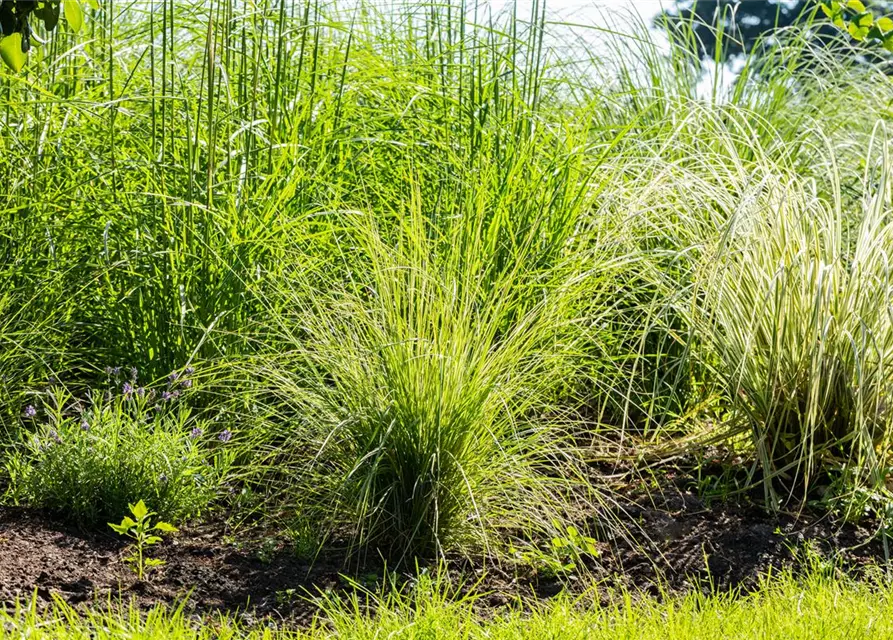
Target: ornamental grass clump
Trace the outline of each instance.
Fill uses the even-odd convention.
[[[799,177],[767,176],[742,196],[740,208],[730,219],[713,251],[707,251],[703,295],[704,309],[697,326],[718,358],[717,368],[735,408],[751,433],[773,502],[801,495],[830,471],[844,471],[848,482],[882,488],[883,470],[890,443],[893,382],[893,326],[890,253],[893,248],[893,221],[890,216],[889,164],[886,160],[868,180],[862,212],[845,211],[839,197],[831,202],[819,196],[811,184]]]
[[[457,251],[415,212],[406,230],[397,233],[396,248],[382,236],[370,218],[352,213],[350,250],[338,259],[360,265],[347,281],[337,278],[332,268],[297,271],[280,292],[290,312],[278,319],[278,354],[264,360],[258,374],[272,384],[279,433],[265,439],[284,442],[274,456],[279,469],[290,462],[295,473],[292,495],[300,496],[304,512],[320,513],[332,535],[347,534],[352,548],[400,561],[450,550],[489,549],[497,530],[527,531],[548,529],[561,509],[559,496],[569,490],[574,474],[574,447],[566,439],[555,391],[567,383],[567,365],[579,348],[572,306],[590,280],[566,275],[561,269],[525,273],[526,256],[519,252],[515,266],[495,279],[476,251]]]
[[[81,402],[60,389],[52,390],[40,406],[29,405],[23,410],[21,436],[6,462],[12,498],[18,502],[47,509],[81,526],[102,527],[140,499],[148,500],[161,518],[175,521],[200,514],[215,496],[225,469],[227,456],[214,452],[224,445],[202,439],[202,422],[194,417],[185,403],[162,399],[160,394],[126,381],[116,393],[95,392]]]

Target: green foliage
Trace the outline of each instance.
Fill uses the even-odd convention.
[[[880,458],[886,456],[893,429],[888,405],[893,389],[889,372],[893,358],[893,323],[887,311],[892,282],[887,255],[893,239],[887,163],[877,168],[878,191],[867,199],[860,221],[849,236],[840,202],[827,202],[793,181],[766,179],[728,223],[714,250],[707,253],[704,269],[704,315],[700,329],[720,357],[720,371],[730,397],[746,421],[766,475],[779,481],[788,491],[808,485],[836,463],[845,463],[853,475],[851,483],[882,483]]]
[[[552,537],[547,551],[533,546],[518,548],[513,545],[509,547],[509,553],[512,558],[520,563],[534,568],[546,577],[565,576],[585,567],[582,563],[584,559],[596,559],[600,554],[596,539],[582,534],[575,525],[564,525],[560,522],[554,520],[553,527],[559,534]]]
[[[887,49],[893,52],[893,20],[886,16],[875,19],[874,14],[859,0],[848,0],[841,2],[836,0],[831,2],[822,2],[820,6],[824,14],[837,26],[847,31],[857,41],[877,42]]]
[[[152,381],[185,362],[200,362],[207,381],[193,411],[119,395],[87,402],[89,432],[62,401],[53,400],[25,422],[8,463],[13,497],[97,525],[144,497],[167,520],[202,511],[233,460],[239,465],[238,509],[272,512],[286,505],[308,522],[305,548],[345,535],[358,551],[396,556],[500,549],[552,538],[559,518],[562,562],[587,543],[566,535],[570,503],[601,501],[606,488],[580,465],[585,457],[651,458],[750,428],[752,450],[770,474],[788,474],[787,483],[846,467],[842,486],[863,485],[884,466],[886,330],[880,309],[887,222],[863,226],[859,204],[875,187],[861,177],[874,127],[888,118],[893,92],[881,68],[853,63],[848,36],[816,48],[808,26],[766,40],[759,64],[749,56],[735,82],[704,80],[693,26],[676,29],[669,49],[655,43],[645,24],[630,37],[609,34],[571,59],[561,47],[573,39],[539,13],[470,19],[463,4],[374,7],[344,13],[312,3],[254,7],[227,0],[211,4],[165,3],[160,15],[105,4],[91,15],[88,39],[58,29],[24,76],[3,72],[0,99],[0,403],[5,428],[20,419],[26,396],[52,375],[81,390],[99,385],[97,363],[132,362]],[[240,421],[238,443],[189,438],[194,427],[211,433],[216,414]],[[877,245],[858,274],[847,265],[859,229]],[[820,344],[808,310],[815,302],[832,329]],[[841,286],[820,297],[816,275],[827,272]],[[766,284],[786,260],[783,289]],[[759,304],[769,288],[779,296],[776,307]],[[872,18],[871,28],[887,38],[887,21]],[[867,25],[847,4],[842,19]],[[772,193],[786,190],[784,218]],[[62,9],[73,26],[80,15],[66,3]]]
[[[573,279],[563,269],[537,270],[527,265],[541,256],[518,253],[509,273],[490,275],[491,259],[485,248],[450,250],[462,246],[461,238],[441,240],[418,213],[408,213],[408,230],[395,235],[396,248],[383,238],[373,221],[356,216],[350,244],[352,256],[338,257],[357,266],[348,282],[336,271],[296,271],[282,283],[283,308],[289,309],[272,340],[279,352],[263,359],[256,376],[267,381],[278,425],[263,439],[284,442],[276,451],[274,473],[292,468],[302,509],[324,512],[332,531],[351,530],[356,544],[365,549],[376,549],[400,562],[419,554],[441,554],[448,548],[487,548],[495,530],[510,526],[539,527],[550,522],[558,507],[553,492],[569,483],[572,476],[548,478],[540,469],[572,471],[572,452],[559,449],[565,437],[557,408],[547,422],[534,416],[550,410],[562,387],[562,374],[577,356],[575,345],[583,338],[571,321],[576,303],[610,273],[608,265],[592,264],[590,280]],[[530,290],[539,291],[538,301],[529,300]]]
[[[156,514],[148,509],[142,499],[134,505],[128,505],[133,518],[125,515],[120,524],[108,523],[110,527],[120,535],[128,537],[134,540],[132,552],[124,561],[132,564],[139,580],[143,579],[147,569],[162,566],[165,562],[159,559],[146,557],[146,552],[149,547],[162,542],[162,537],[152,532],[163,533],[173,533],[178,531],[176,527],[166,522],[158,520],[152,525],[151,518]]]
[[[573,640],[726,640],[758,640],[781,637],[792,640],[868,640],[893,634],[893,592],[881,582],[857,584],[845,577],[818,573],[799,580],[786,573],[764,579],[749,594],[703,593],[655,598],[601,588],[577,597],[562,595],[537,602],[515,602],[486,616],[481,615],[478,591],[460,595],[438,576],[423,575],[403,592],[387,584],[383,589],[356,587],[356,593],[340,598],[330,593],[318,597],[323,609],[314,626],[300,630],[270,626],[246,628],[230,617],[213,615],[198,619],[187,613],[185,606],[142,609],[137,602],[115,602],[86,609],[68,604],[59,596],[48,606],[35,598],[0,611],[0,638],[18,639],[24,635],[35,640],[112,640],[123,637],[156,640],[365,640],[385,637],[403,640],[439,638],[445,640],[538,640],[545,637]],[[287,589],[282,599],[292,596]]]
[[[55,390],[49,393],[42,407],[26,411],[22,433],[6,462],[12,498],[18,502],[49,509],[63,518],[84,526],[100,527],[141,497],[147,497],[164,518],[174,520],[201,514],[215,496],[227,466],[226,452],[215,455],[203,432],[207,425],[193,417],[189,408],[176,400],[166,402],[151,392],[135,389],[132,393],[116,393],[111,397],[96,391],[85,401],[75,400],[63,390]]]
[[[83,13],[79,0],[6,0],[0,3],[0,59],[14,72],[19,72],[24,66],[26,55],[31,49],[32,38],[42,43],[45,41],[36,35],[28,19],[32,16],[38,20],[45,35],[55,30],[60,14],[60,7],[64,7],[64,13],[67,23],[73,32],[78,33],[83,25]]]

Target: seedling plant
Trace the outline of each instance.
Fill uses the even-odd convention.
[[[129,505],[133,518],[125,515],[120,524],[108,523],[111,528],[121,535],[126,536],[134,540],[131,554],[124,561],[132,564],[139,580],[143,580],[147,569],[164,565],[164,560],[146,557],[146,549],[161,542],[163,537],[152,532],[163,533],[173,533],[179,530],[169,523],[160,520],[153,525],[150,519],[156,514],[148,509],[142,499],[135,505]]]

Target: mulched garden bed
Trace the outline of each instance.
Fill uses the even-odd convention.
[[[264,548],[257,538],[238,541],[221,521],[187,527],[151,552],[168,563],[141,584],[122,560],[126,543],[112,533],[83,532],[59,523],[36,511],[9,507],[0,508],[0,602],[8,603],[36,594],[39,603],[49,603],[54,595],[76,606],[123,596],[145,607],[187,601],[187,609],[197,614],[219,610],[238,614],[245,623],[276,620],[293,625],[308,625],[318,609],[305,595],[351,589],[349,578],[374,586],[384,567],[374,564],[350,570],[338,553],[323,554],[313,562],[297,557],[283,542]],[[614,510],[628,526],[627,533],[610,544],[600,542],[602,555],[591,568],[595,578],[611,586],[623,585],[640,592],[658,595],[710,588],[752,588],[765,572],[803,565],[801,550],[810,545],[816,556],[833,560],[855,574],[884,563],[883,543],[865,526],[833,523],[829,517],[814,513],[770,515],[750,501],[706,503],[689,492],[671,487],[655,494],[631,493]],[[466,561],[455,563],[452,571],[484,593],[478,604],[489,609],[523,597],[549,598],[566,587],[576,591],[591,583],[590,579],[563,581],[529,567],[479,566]]]

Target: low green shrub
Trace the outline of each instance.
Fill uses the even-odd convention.
[[[173,387],[157,392],[125,382],[120,393],[93,392],[86,401],[74,400],[67,392],[57,389],[50,392],[40,408],[30,405],[24,411],[25,430],[6,463],[12,498],[17,502],[47,509],[81,526],[105,527],[107,522],[118,520],[131,504],[144,499],[163,519],[175,521],[201,513],[215,496],[228,466],[226,444],[231,435],[227,430],[212,436],[206,423],[192,415],[191,410]]]

